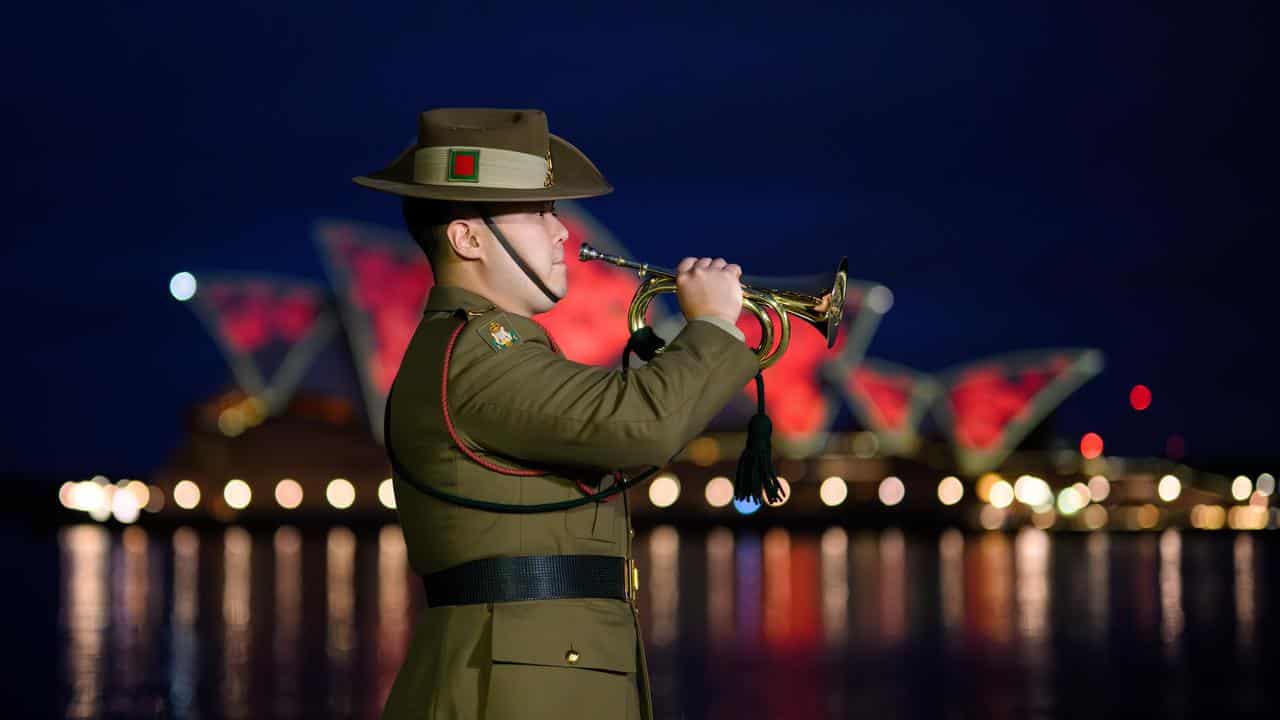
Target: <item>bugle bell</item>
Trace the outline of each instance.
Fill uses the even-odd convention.
[[[760,345],[754,349],[762,371],[778,360],[786,350],[790,341],[790,316],[800,317],[824,335],[828,349],[834,346],[842,318],[847,282],[847,258],[841,258],[830,289],[816,296],[790,290],[759,288],[743,283],[743,307],[754,315],[760,323],[762,334]],[[676,293],[676,271],[665,268],[631,261],[622,257],[600,252],[584,242],[578,256],[580,261],[598,260],[617,266],[635,270],[642,280],[631,302],[628,312],[629,331],[633,333],[645,326],[645,315],[650,302],[661,293]],[[775,316],[770,316],[765,309],[773,309]]]

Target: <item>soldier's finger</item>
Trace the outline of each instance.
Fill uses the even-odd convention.
[[[704,258],[701,258],[696,262],[695,267],[701,269],[706,269],[710,267],[712,262],[710,258]]]
[[[711,264],[711,269],[720,269],[724,268],[727,264],[724,258],[715,258]]]
[[[684,273],[689,271],[694,265],[697,259],[692,257],[684,257],[676,267],[677,273]]]
[[[736,264],[728,264],[725,269],[734,273],[735,277],[740,278],[742,274],[742,270],[740,266]]]

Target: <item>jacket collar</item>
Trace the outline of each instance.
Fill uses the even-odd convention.
[[[496,309],[495,304],[483,296],[458,286],[444,285],[434,285],[429,292],[424,312],[449,312],[460,308],[465,310],[470,314],[480,314]]]

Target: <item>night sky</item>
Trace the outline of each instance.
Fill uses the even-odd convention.
[[[1264,4],[1220,3],[1185,7],[1015,3],[956,10],[965,3],[864,4],[838,9],[771,3],[729,5],[735,10],[637,10],[630,4],[467,4],[459,10],[374,3],[214,4],[148,3],[26,6],[5,23],[7,161],[1,302],[8,338],[0,471],[144,476],[178,446],[184,410],[230,382],[223,358],[192,313],[168,295],[168,278],[179,270],[264,271],[324,280],[310,225],[320,216],[399,224],[398,200],[353,186],[350,177],[381,167],[411,140],[419,111],[438,106],[540,107],[548,112],[551,130],[583,148],[617,188],[614,194],[582,203],[641,259],[670,266],[686,255],[724,256],[753,274],[815,273],[848,254],[852,276],[889,285],[896,299],[867,353],[930,372],[1012,349],[1068,346],[1101,348],[1107,368],[1061,407],[1054,424],[1066,437],[1096,430],[1114,455],[1161,455],[1168,434],[1184,435],[1190,464],[1239,458],[1240,472],[1267,470],[1261,459],[1278,457],[1274,266],[1262,260],[1276,238],[1277,76],[1266,53],[1275,13]],[[1128,390],[1136,382],[1151,386],[1155,403],[1141,415],[1128,409]]]

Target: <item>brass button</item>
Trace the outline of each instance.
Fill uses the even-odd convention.
[[[569,650],[565,656],[566,661],[570,664],[577,664],[580,656],[579,653],[573,650]]]
[[[634,538],[635,534],[635,532],[633,528],[628,528],[629,536],[629,537]]]

